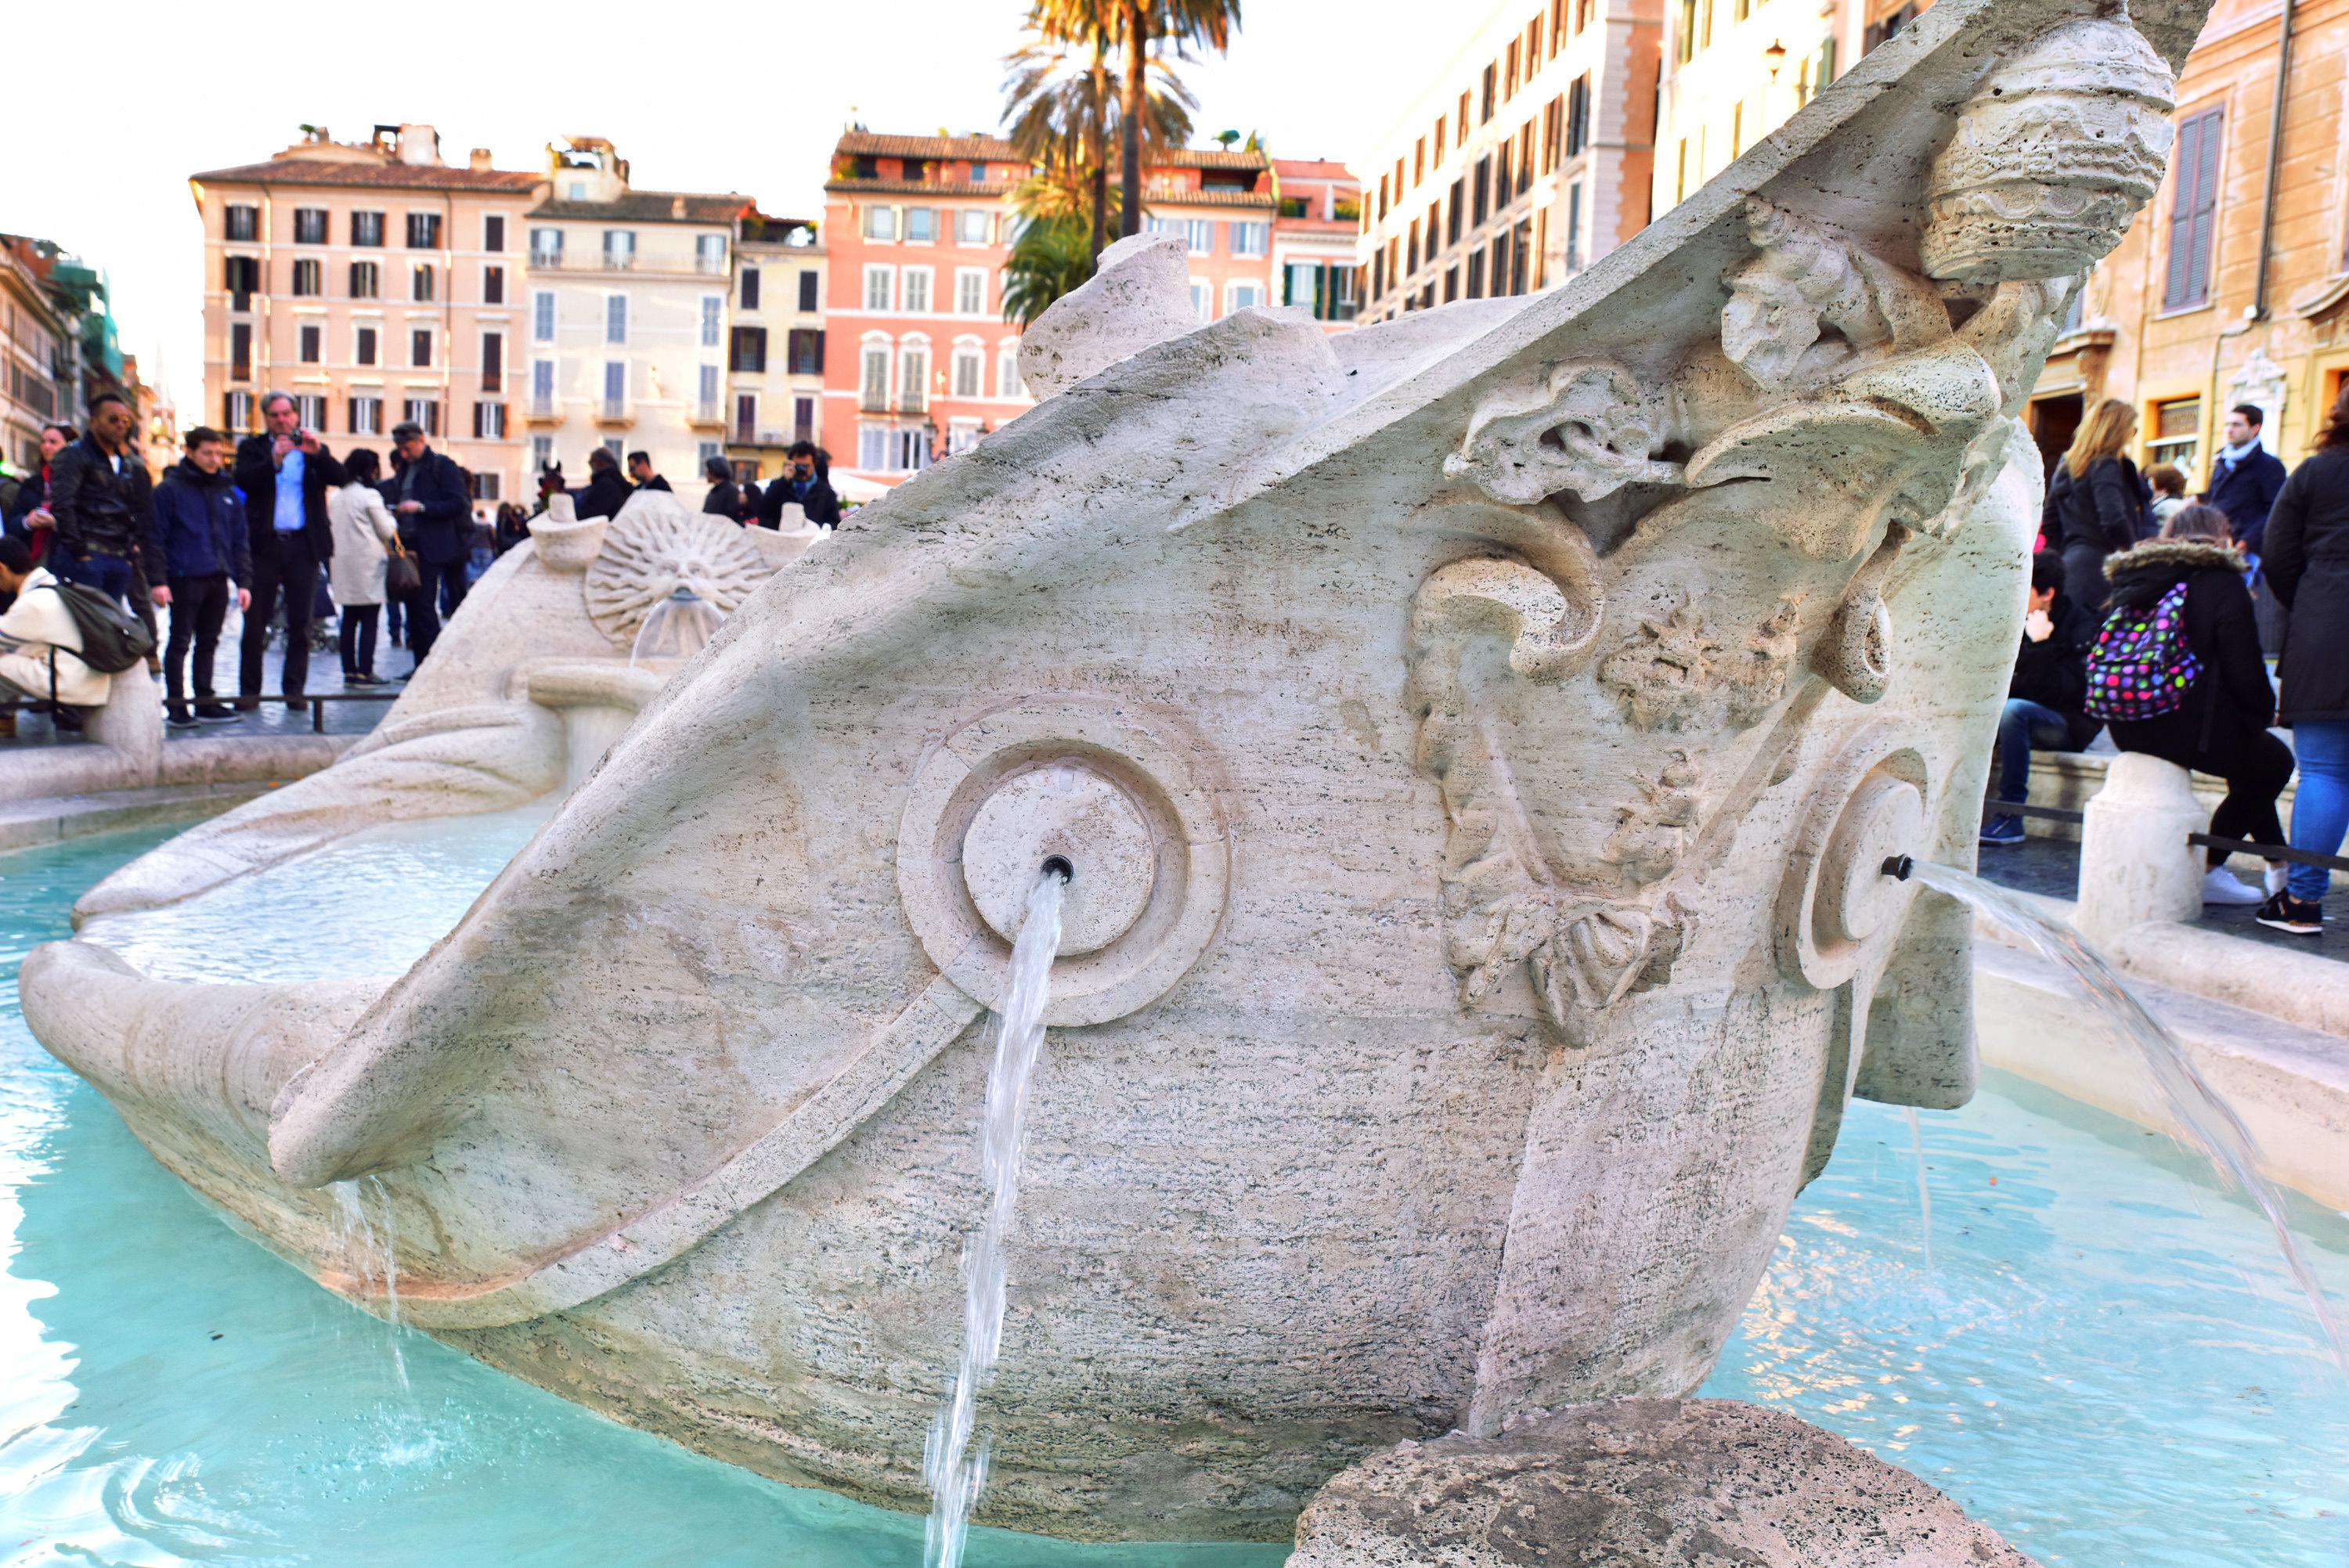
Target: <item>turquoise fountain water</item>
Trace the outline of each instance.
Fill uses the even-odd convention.
[[[913,1568],[924,1556],[923,1521],[774,1484],[611,1423],[344,1305],[231,1230],[145,1155],[102,1100],[33,1043],[16,1010],[15,965],[33,944],[63,935],[75,895],[167,834],[150,831],[0,856],[0,1563],[674,1565]],[[2349,1557],[2349,1408],[2260,1215],[2163,1139],[1996,1076],[1971,1107],[1918,1118],[1856,1103],[1833,1163],[1795,1208],[1787,1239],[1706,1392],[1783,1406],[1917,1471],[2054,1568],[2339,1568]],[[543,818],[531,811],[380,830],[188,905],[92,928],[154,972],[283,976],[398,973],[443,934]],[[1079,1547],[975,1530],[965,1562],[991,1568],[1271,1568],[1278,1547]],[[2287,1199],[2288,1219],[2323,1286],[2349,1300],[2349,1222]]]

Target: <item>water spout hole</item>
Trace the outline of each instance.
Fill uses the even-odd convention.
[[[1068,858],[1057,854],[1046,857],[1040,867],[1040,874],[1058,876],[1063,883],[1072,882],[1074,873],[1073,865]]]

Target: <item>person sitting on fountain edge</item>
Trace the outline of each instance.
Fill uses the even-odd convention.
[[[2065,566],[2060,554],[2044,551],[2033,555],[2023,638],[1998,732],[1999,780],[1996,799],[2003,805],[2019,805],[2026,800],[2033,747],[2076,752],[2086,747],[2102,727],[2083,710],[2087,690],[2086,657],[2099,628],[2064,592]],[[2016,812],[1999,812],[1982,828],[1979,841],[1985,845],[2017,845],[2025,840],[2023,819]]]
[[[59,593],[36,591],[55,587],[57,580],[49,571],[34,563],[28,542],[19,535],[0,536],[0,593],[13,596],[13,603],[0,617],[0,701],[56,698],[51,719],[57,729],[69,732],[83,729],[81,716],[74,709],[100,707],[109,700],[112,677],[89,668],[78,656],[81,635]],[[0,710],[0,738],[14,738],[16,709]]]
[[[2243,554],[2232,545],[2230,521],[2216,507],[2197,503],[2173,513],[2159,537],[2112,555],[2105,564],[2112,587],[2113,611],[2100,637],[2125,640],[2128,623],[2166,626],[2158,617],[2163,598],[2182,586],[2180,641],[2198,666],[2177,706],[2141,718],[2112,717],[2107,726],[2119,750],[2157,756],[2178,767],[2223,778],[2229,791],[2210,818],[2209,836],[2271,845],[2286,841],[2275,803],[2295,769],[2292,751],[2268,730],[2275,717],[2275,695],[2261,652]],[[2234,905],[2260,905],[2285,886],[2285,863],[2269,861],[2264,891],[2245,884],[2226,869],[2227,851],[2212,846],[2207,853],[2203,902]],[[2100,677],[2096,654],[2091,653],[2091,690]]]

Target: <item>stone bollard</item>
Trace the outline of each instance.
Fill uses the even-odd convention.
[[[2190,922],[2200,913],[2204,853],[2188,842],[2188,834],[2204,830],[2208,812],[2194,794],[2188,770],[2150,755],[2124,753],[2112,763],[2103,787],[2085,808],[2079,873],[2078,929],[2093,941],[2106,942],[2134,926],[2151,922]]]
[[[84,710],[87,738],[116,751],[121,769],[121,782],[111,787],[120,789],[152,786],[159,777],[163,739],[163,717],[157,684],[143,664],[111,676],[108,701],[101,707]]]

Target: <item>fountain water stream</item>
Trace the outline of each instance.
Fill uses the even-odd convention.
[[[925,1453],[925,1475],[933,1495],[924,1560],[929,1568],[959,1568],[971,1515],[984,1483],[988,1452],[983,1442],[974,1448],[977,1395],[997,1365],[1005,1302],[1005,1249],[1016,1209],[1019,1171],[1032,1073],[1042,1046],[1050,968],[1061,941],[1062,892],[1070,875],[1062,862],[1047,862],[1030,892],[1022,924],[1014,943],[987,1096],[982,1137],[982,1178],[990,1191],[981,1224],[964,1249],[965,1340],[954,1386],[931,1429]]]
[[[372,1175],[330,1183],[327,1187],[337,1211],[337,1237],[343,1255],[349,1260],[367,1293],[372,1295],[379,1280],[392,1363],[403,1392],[411,1387],[400,1341],[401,1328],[397,1281],[397,1235],[390,1193],[379,1176]]]
[[[2026,940],[2044,956],[2069,969],[2080,986],[2137,1047],[2170,1111],[2224,1182],[2240,1190],[2261,1210],[2272,1230],[2288,1268],[2307,1298],[2337,1366],[2349,1377],[2349,1337],[2317,1282],[2290,1228],[2279,1193],[2261,1173],[2257,1142],[2235,1112],[2211,1088],[2173,1033],[2150,1015],[2100,953],[2066,924],[2038,913],[2008,891],[1954,868],[1904,858],[1887,864],[1888,873],[1913,880],[1984,913]]]
[[[1924,1262],[1929,1274],[1933,1271],[1932,1230],[1932,1209],[1920,1122],[1916,1107],[1902,1107],[1913,1156],[1920,1212],[1920,1232]]]

